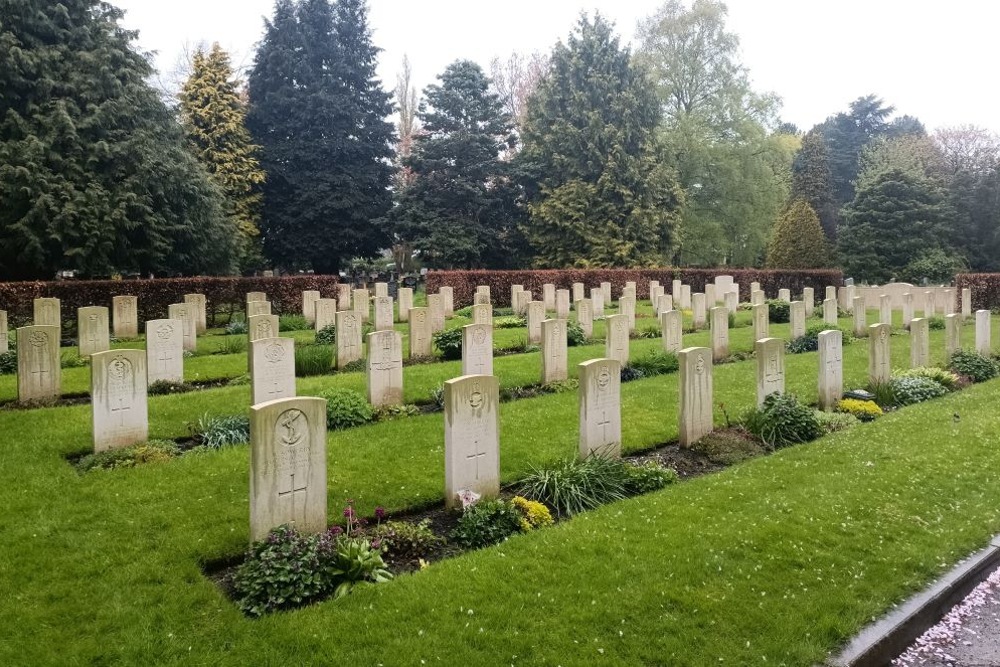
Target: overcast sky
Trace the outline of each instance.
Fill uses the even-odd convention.
[[[996,28],[1000,5],[982,0],[952,0],[934,3],[908,0],[730,0],[727,28],[740,36],[744,60],[759,91],[775,91],[783,100],[782,118],[806,130],[863,94],[876,93],[900,112],[918,116],[929,128],[969,123],[1000,131],[1000,90],[996,77]],[[568,34],[579,12],[598,10],[615,22],[624,42],[632,41],[637,21],[663,4],[656,0],[506,0],[486,3],[467,0],[368,0],[375,44],[382,49],[379,70],[386,88],[391,90],[404,53],[409,55],[419,87],[431,82],[450,62],[461,58],[475,60],[487,68],[492,57],[518,51],[545,51]],[[273,0],[110,0],[127,11],[125,26],[139,30],[139,48],[156,52],[155,65],[164,73],[172,72],[186,47],[216,41],[233,54],[234,64],[251,66],[255,43],[262,37],[264,16],[272,14]]]

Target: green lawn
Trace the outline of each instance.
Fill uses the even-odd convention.
[[[608,507],[486,550],[432,565],[428,570],[298,611],[248,621],[201,572],[201,563],[240,554],[247,541],[248,450],[244,447],[183,457],[162,465],[79,476],[64,459],[89,447],[89,406],[0,412],[0,536],[0,664],[534,664],[811,665],[883,610],[989,539],[1000,527],[999,382],[992,382],[766,458]],[[441,500],[443,481],[443,416],[434,414],[329,434],[329,510],[334,518],[348,497],[367,515],[377,503],[396,510]],[[502,478],[515,481],[532,465],[576,453],[577,397],[572,391],[502,405]],[[633,452],[677,437],[677,375],[667,375],[622,385],[624,449]],[[246,409],[246,386],[150,398],[152,437],[179,437],[202,412],[231,413]],[[755,401],[753,360],[715,367],[715,400],[735,416]],[[817,355],[810,353],[786,357],[788,389],[809,402],[816,399]],[[456,362],[407,368],[408,395],[458,372]],[[497,373],[508,383],[538,375],[537,353],[497,359]],[[846,387],[863,386],[867,371],[867,345],[862,342],[844,348]],[[309,394],[336,383],[362,387],[360,373],[299,380],[299,393]],[[892,337],[895,365],[908,366],[909,337]],[[600,353],[600,346],[571,350],[571,364]],[[749,348],[750,329],[733,330],[733,346]],[[943,331],[931,332],[933,356],[943,358]],[[705,344],[707,333],[686,336],[687,344]],[[634,349],[660,343],[634,340]]]

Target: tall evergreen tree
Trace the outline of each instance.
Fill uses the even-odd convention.
[[[217,43],[207,54],[200,49],[194,54],[191,73],[179,94],[181,119],[189,142],[196,156],[209,172],[226,197],[226,212],[240,233],[240,266],[244,271],[259,268],[262,260],[259,241],[259,228],[261,197],[259,189],[265,177],[257,156],[258,147],[254,145],[245,124],[246,106],[241,97],[239,85],[235,79],[229,56]]]
[[[490,81],[478,65],[469,61],[458,61],[448,66],[439,78],[440,83],[428,87],[419,114],[422,131],[415,137],[412,154],[404,163],[413,175],[413,183],[406,187],[393,214],[399,236],[420,250],[423,261],[431,267],[508,268],[517,260],[518,236],[514,206],[518,193],[510,178],[509,164],[500,160],[501,154],[515,144],[512,118],[504,109],[499,97],[490,90]]]
[[[807,202],[818,217],[824,233],[829,240],[833,241],[836,237],[839,219],[838,210],[833,198],[831,174],[827,157],[825,142],[822,133],[814,129],[803,137],[801,148],[794,158],[792,172],[791,200],[802,199]]]
[[[859,157],[864,147],[874,138],[887,132],[888,128],[887,118],[893,113],[894,107],[886,107],[881,99],[875,95],[870,94],[851,102],[849,113],[839,113],[831,117],[815,128],[822,132],[825,140],[832,181],[834,201],[838,208],[851,201],[855,193],[854,185],[859,169]]]
[[[131,47],[135,34],[121,28],[122,11],[98,0],[22,0],[0,3],[0,202],[0,274],[7,279],[50,278],[58,269],[74,269],[93,277],[126,272],[184,274],[230,271],[233,263],[232,229],[222,212],[222,197],[186,147],[180,126],[146,81],[152,70],[148,62]]]
[[[262,227],[265,251],[272,260],[288,267],[310,267],[321,273],[336,273],[348,258],[373,255],[389,244],[384,219],[389,210],[393,127],[387,119],[391,111],[390,95],[383,90],[375,72],[378,50],[372,43],[364,0],[298,0],[277,0],[273,18],[268,22],[249,80],[250,110],[247,123],[256,142],[262,146],[261,161],[266,173]]]
[[[819,218],[806,199],[798,199],[791,202],[773,227],[767,251],[767,266],[771,268],[792,269],[808,269],[825,268],[831,264],[829,243],[820,224]]]
[[[539,266],[633,266],[663,263],[674,248],[683,193],[672,171],[661,161],[655,136],[660,117],[658,100],[648,78],[633,64],[629,49],[621,47],[611,25],[599,15],[592,22],[583,15],[567,43],[559,43],[554,50],[550,70],[530,100],[522,134],[524,146],[517,159],[523,169],[531,216],[524,229]]]

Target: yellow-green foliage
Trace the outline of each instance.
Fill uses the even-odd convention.
[[[520,523],[522,532],[527,532],[535,528],[551,525],[554,521],[548,508],[542,503],[530,500],[520,496],[516,496],[513,500],[512,503],[522,516]]]
[[[883,414],[882,409],[873,401],[846,398],[839,401],[836,407],[838,411],[850,414],[862,421],[871,421]]]
[[[767,268],[802,269],[824,268],[830,265],[830,250],[818,216],[807,201],[800,199],[790,203],[773,228],[767,250]]]

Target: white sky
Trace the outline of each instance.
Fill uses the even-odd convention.
[[[900,112],[918,116],[929,129],[969,122],[1000,132],[1000,89],[994,77],[996,28],[1000,5],[984,0],[953,0],[931,3],[926,0],[730,0],[727,28],[740,36],[744,60],[759,91],[774,91],[783,98],[782,118],[806,130],[862,95],[875,92]],[[516,51],[545,51],[570,32],[580,10],[597,10],[614,21],[625,43],[632,40],[637,20],[654,12],[662,0],[507,0],[487,3],[473,0],[369,0],[374,43],[382,49],[379,70],[386,90],[392,90],[403,55],[408,54],[420,89],[455,59],[472,59],[487,67],[492,57]],[[156,67],[163,72],[173,71],[185,46],[216,41],[232,53],[235,65],[251,66],[255,43],[262,37],[264,16],[272,13],[273,0],[110,0],[127,11],[125,26],[140,30],[139,48],[156,52]]]

